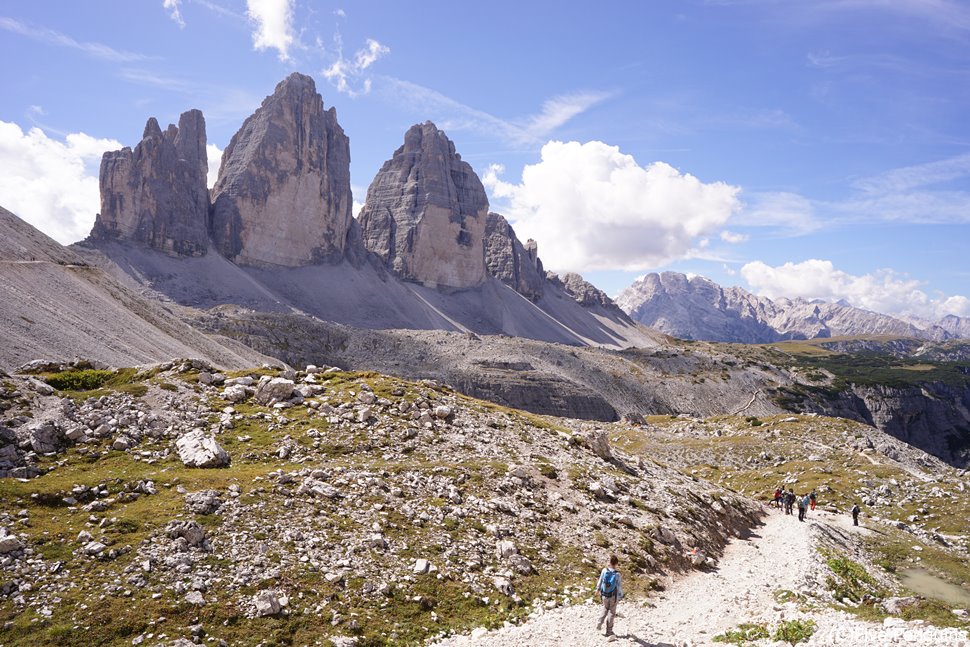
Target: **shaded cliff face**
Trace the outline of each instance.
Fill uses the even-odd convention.
[[[537,254],[537,244],[530,238],[524,246],[517,238],[513,229],[504,217],[496,213],[488,213],[484,235],[484,247],[485,261],[488,273],[532,301],[536,301],[542,296],[545,279],[545,272]]]
[[[294,73],[278,84],[273,94],[265,99],[259,109],[245,121],[225,151],[217,182],[212,191],[212,240],[224,256],[242,265],[292,267],[340,261],[344,256],[352,223],[349,140],[337,122],[335,108],[324,111],[323,102],[311,77]]]
[[[483,242],[488,204],[483,185],[470,166],[456,153],[454,144],[431,121],[411,127],[406,134],[404,143],[382,167],[369,188],[365,205],[359,218],[365,246],[380,257],[389,269],[402,278],[440,287],[464,288],[481,284],[486,278]]]
[[[126,147],[119,151],[106,152],[103,156],[100,171],[101,209],[91,233],[92,240],[121,239],[135,241],[170,254],[188,256],[204,255],[208,247],[208,221],[209,199],[206,181],[207,170],[205,120],[200,110],[190,110],[181,115],[178,127],[171,125],[163,133],[154,117],[147,121],[142,141],[133,149]]]
[[[918,386],[902,387],[873,385],[861,386],[855,385],[826,400],[815,401],[813,409],[820,413],[857,420],[874,426],[888,434],[958,467],[967,467],[970,463],[970,387],[962,387],[940,383],[926,383]]]

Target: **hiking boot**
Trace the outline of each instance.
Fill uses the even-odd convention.
[[[596,626],[596,630],[599,631],[601,630],[603,625],[603,621],[601,619]]]

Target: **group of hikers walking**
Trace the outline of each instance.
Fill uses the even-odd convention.
[[[791,487],[786,491],[782,488],[778,488],[774,491],[773,502],[774,506],[780,509],[784,508],[786,515],[792,515],[794,507],[797,505],[798,511],[798,521],[804,521],[809,510],[814,511],[817,504],[817,495],[814,489],[809,493],[802,495],[796,495]]]
[[[600,598],[603,605],[603,609],[596,630],[602,630],[605,621],[606,627],[606,636],[611,640],[615,640],[613,629],[614,623],[617,613],[617,604],[624,596],[621,577],[617,569],[618,559],[616,555],[611,555],[608,567],[603,568],[597,581],[595,592]],[[818,502],[818,497],[814,488],[810,493],[798,496],[791,487],[786,491],[780,487],[775,490],[772,503],[778,509],[784,508],[786,516],[794,514],[793,509],[797,504],[799,521],[804,521],[809,511],[814,511]],[[860,508],[858,504],[854,504],[851,510],[854,525],[858,526]]]
[[[792,515],[796,503],[798,508],[798,521],[805,521],[808,511],[814,511],[818,501],[816,492],[813,488],[810,493],[802,495],[796,495],[791,487],[786,492],[783,487],[775,488],[772,502],[774,506],[780,509],[784,508],[786,515]],[[859,526],[859,517],[861,510],[857,503],[852,506],[851,512],[853,520],[853,525]]]

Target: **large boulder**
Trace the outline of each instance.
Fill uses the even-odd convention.
[[[54,422],[49,420],[32,422],[22,427],[18,432],[21,446],[28,446],[33,451],[39,454],[54,453],[60,449],[64,440],[63,435]]]
[[[199,110],[190,110],[181,115],[178,126],[171,125],[163,132],[154,116],[147,121],[142,140],[134,147],[104,153],[100,170],[101,213],[97,215],[90,237],[92,241],[116,239],[132,240],[173,255],[192,256],[204,255],[208,247],[208,222],[209,200],[207,182],[206,134],[204,117]]]
[[[359,219],[365,246],[380,257],[388,268],[400,277],[437,287],[465,288],[481,284],[486,277],[483,243],[488,204],[483,185],[469,164],[463,161],[446,135],[429,121],[412,127],[406,132],[404,143],[382,167],[369,187],[365,204]]]
[[[532,301],[536,301],[542,296],[545,274],[542,264],[537,255],[537,244],[531,238],[523,245],[519,240],[511,226],[504,217],[496,213],[489,213],[487,217],[484,238],[484,250],[487,269],[490,274]]]
[[[217,181],[212,191],[212,238],[222,254],[236,263],[257,266],[301,266],[340,261],[344,256],[353,226],[349,140],[337,121],[335,108],[325,109],[312,77],[295,73],[283,80],[233,137],[224,153]]]
[[[207,435],[202,429],[197,429],[183,436],[176,441],[176,448],[180,458],[185,466],[197,468],[211,468],[228,466],[230,462],[230,456],[217,442],[214,437]]]
[[[274,401],[285,401],[290,399],[294,396],[295,384],[292,380],[277,377],[270,379],[265,378],[259,382],[255,395],[256,401],[262,404],[268,404]]]

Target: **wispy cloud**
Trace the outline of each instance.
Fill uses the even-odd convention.
[[[186,24],[181,14],[180,7],[181,0],[163,0],[163,8],[168,9],[170,18],[181,28],[185,28]]]
[[[788,113],[780,109],[763,109],[747,112],[740,111],[718,115],[707,120],[708,122],[713,124],[751,129],[766,129],[770,130],[781,129],[797,129],[798,125]]]
[[[209,123],[221,123],[234,122],[250,114],[260,103],[263,98],[241,88],[215,85],[209,82],[200,82],[185,78],[161,75],[144,69],[126,68],[121,71],[120,77],[130,82],[183,95],[190,100],[193,106],[201,109]]]
[[[942,160],[896,169],[874,176],[857,180],[853,183],[854,187],[868,193],[875,193],[900,192],[970,176],[970,152]]]
[[[970,7],[965,2],[950,0],[827,0],[806,5],[806,7],[819,11],[870,10],[890,12],[924,20],[946,29],[970,30]]]
[[[95,58],[115,62],[124,62],[128,63],[147,60],[151,57],[138,53],[115,49],[102,43],[79,41],[63,33],[48,28],[32,26],[8,17],[0,16],[0,29],[26,37],[36,41],[53,45],[77,50]]]
[[[733,222],[737,226],[768,228],[785,236],[801,236],[826,228],[855,226],[882,223],[905,224],[970,224],[970,190],[933,188],[934,185],[970,177],[970,152],[942,160],[890,170],[880,174],[853,181],[849,186],[854,191],[842,199],[830,200],[812,199],[794,192],[753,192],[745,195],[745,207]]]
[[[328,67],[322,71],[325,78],[332,83],[338,91],[353,98],[370,92],[372,85],[372,79],[366,76],[366,70],[380,58],[390,53],[390,48],[373,39],[367,39],[364,47],[358,50],[352,59],[344,58],[342,40],[339,33],[335,37],[337,53],[337,59]]]
[[[255,28],[253,35],[253,45],[255,50],[260,51],[268,49],[275,49],[281,61],[285,62],[290,60],[289,51],[296,41],[293,26],[293,14],[294,0],[247,0],[247,15]]]
[[[526,119],[521,128],[524,137],[530,139],[538,139],[543,138],[576,116],[586,111],[598,103],[608,98],[610,94],[603,92],[582,92],[580,93],[560,95],[547,100],[543,104],[540,113]]]
[[[406,104],[414,110],[434,119],[439,125],[447,130],[468,130],[498,137],[514,145],[534,145],[544,143],[550,134],[575,117],[613,95],[605,92],[580,92],[556,96],[545,101],[538,113],[519,119],[504,119],[469,106],[430,88],[396,78],[383,76],[378,78],[383,91],[387,92],[392,100]]]
[[[239,13],[210,0],[191,0],[193,4],[196,4],[222,16],[234,19],[240,21],[247,21],[248,19],[246,15]]]

